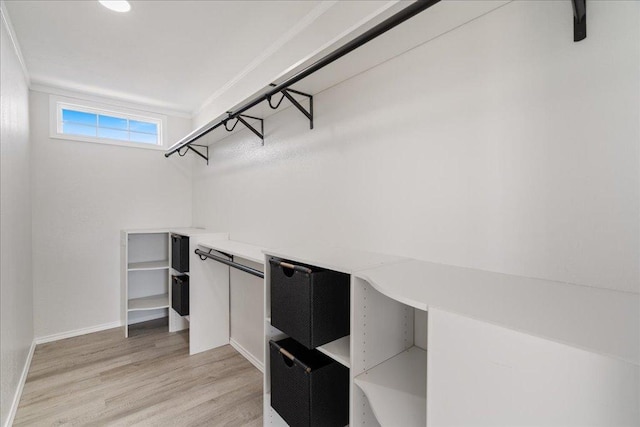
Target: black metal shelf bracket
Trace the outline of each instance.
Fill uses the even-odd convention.
[[[586,0],[572,0],[574,16],[574,42],[577,42],[583,40],[587,37],[586,18]]]
[[[313,129],[313,96],[305,93],[288,88],[284,88],[280,92],[282,96],[275,106],[272,103],[272,95],[268,95],[267,98],[269,105],[272,109],[277,109],[285,98],[286,98],[303,114],[309,119],[310,123],[310,129]],[[291,93],[302,96],[308,98],[309,102],[309,110],[305,109],[291,94]],[[276,87],[276,84],[270,84],[271,87]]]
[[[207,162],[207,166],[209,163],[209,147],[207,146],[195,144],[190,144],[186,146],[186,150],[182,153],[178,150],[177,152],[180,157],[184,157],[189,150],[193,151],[196,154],[202,158]],[[204,154],[192,147],[199,147],[204,149],[205,150],[205,154]]]
[[[233,120],[232,113],[227,111],[229,118],[224,121],[224,125],[225,129],[229,132],[233,131],[239,122],[243,124],[247,128],[250,130],[257,136],[261,139],[261,144],[264,145],[264,120],[260,118],[243,114],[237,115],[235,118],[236,120],[231,128],[228,127],[229,120]],[[259,121],[260,125],[260,131],[259,131],[244,119],[250,119],[254,120]]]

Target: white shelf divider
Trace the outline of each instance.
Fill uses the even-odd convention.
[[[417,347],[411,348],[359,375],[354,380],[355,384],[363,391],[378,422],[382,425],[426,426],[426,384],[427,352]]]
[[[150,310],[164,308],[169,308],[169,297],[168,292],[164,294],[156,295],[133,299],[128,300],[128,311],[135,311]]]
[[[153,261],[130,263],[128,265],[128,271],[154,270],[169,269],[169,260],[161,260],[159,261]]]
[[[317,348],[321,352],[325,354],[350,369],[350,336],[346,336],[339,339],[326,344]]]

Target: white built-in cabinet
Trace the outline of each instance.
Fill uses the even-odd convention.
[[[130,325],[145,321],[164,317],[168,317],[168,331],[173,332],[189,328],[189,316],[181,316],[171,308],[171,275],[191,274],[190,272],[184,273],[171,269],[171,234],[177,234],[195,239],[201,236],[218,236],[226,239],[227,233],[211,233],[204,229],[192,228],[158,228],[160,229],[121,230],[121,294],[122,298],[121,311],[122,322],[125,327],[125,336],[128,337]],[[207,344],[202,344],[201,348],[208,349]],[[203,327],[199,325],[195,329],[199,331]],[[197,338],[194,345],[200,344]]]
[[[336,249],[298,248],[289,250],[266,251],[268,255],[351,274],[351,335],[318,349],[350,368],[350,425],[384,426],[537,425],[640,426],[640,297],[636,294],[489,272],[382,255]],[[265,346],[264,425],[287,425],[270,406],[269,340],[283,338],[284,334],[271,326],[269,276],[269,268],[265,275]]]
[[[201,260],[194,250],[216,251],[266,266],[269,255],[351,275],[350,335],[322,346],[317,349],[350,369],[350,425],[385,426],[509,425],[640,425],[640,296],[636,294],[490,272],[345,249],[316,247],[270,250],[228,240],[228,233],[166,229],[122,231],[122,267],[123,318],[125,326],[149,318],[169,315],[169,331],[184,329],[188,323],[170,308],[170,232],[190,236],[190,355],[230,343],[229,267],[211,260]],[[265,267],[264,290],[264,425],[287,425],[270,406],[270,381],[269,340],[286,337],[270,323],[270,269]],[[260,369],[261,362],[246,352],[242,353]]]
[[[121,271],[122,317],[125,328],[125,336],[128,336],[129,325],[144,321],[168,316],[170,304],[170,256],[169,233],[158,230],[122,230],[121,235]]]

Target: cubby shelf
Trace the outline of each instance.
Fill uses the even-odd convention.
[[[321,352],[325,354],[346,367],[350,369],[350,336],[346,336],[344,337],[326,344],[317,348]]]
[[[128,271],[156,270],[167,269],[169,268],[169,260],[161,260],[159,261],[153,261],[130,263],[128,265]]]
[[[426,380],[427,352],[417,347],[412,347],[405,351],[361,374],[354,379],[355,384],[363,391],[369,401],[372,410],[380,425],[391,425],[422,426],[426,425]]]
[[[147,296],[148,297],[137,298],[128,300],[128,311],[137,311],[158,309],[165,308],[169,308],[169,293],[164,294]]]

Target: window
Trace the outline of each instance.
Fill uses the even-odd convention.
[[[55,123],[52,123],[51,136],[57,138],[85,141],[144,148],[164,149],[163,138],[163,122],[167,121],[164,116],[148,113],[141,115],[136,112],[117,107],[99,106],[97,104],[69,99],[68,101],[52,96],[51,105],[53,114],[55,110]]]

